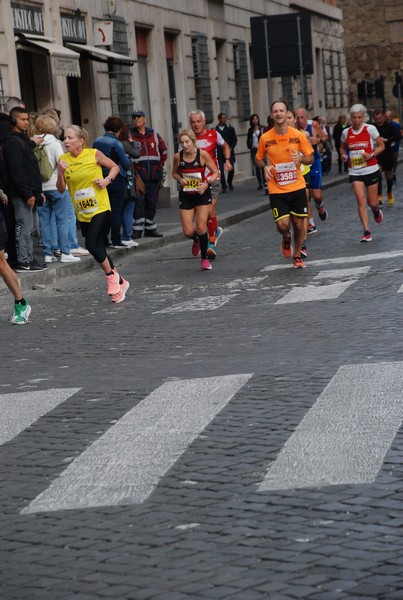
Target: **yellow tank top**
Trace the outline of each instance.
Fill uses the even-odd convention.
[[[303,176],[310,172],[310,165],[305,165],[301,163],[300,165],[301,169],[301,172]],[[299,129],[299,131],[303,132],[305,130]]]
[[[65,179],[74,207],[76,215],[78,220],[84,222],[90,222],[94,215],[110,210],[110,204],[107,190],[98,188],[93,182],[96,179],[103,178],[101,166],[96,161],[96,149],[85,148],[77,157],[73,157],[69,152],[60,156],[60,161],[65,161],[69,165],[65,172]]]

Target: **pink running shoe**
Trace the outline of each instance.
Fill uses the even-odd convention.
[[[195,258],[196,257],[200,254],[200,246],[199,241],[194,240],[192,246],[192,250],[191,248],[192,254]]]
[[[363,235],[361,239],[360,238],[360,242],[368,242],[372,241],[372,238],[370,230],[365,230]]]
[[[112,302],[117,303],[119,303],[125,300],[126,293],[130,286],[129,282],[126,279],[125,281],[122,277],[122,283],[120,284],[120,288],[118,292],[112,296]]]
[[[211,270],[212,268],[212,267],[208,259],[201,259],[201,270]]]
[[[382,223],[383,219],[383,215],[382,211],[378,208],[373,214],[374,215],[374,219],[378,224]]]
[[[110,275],[106,275],[107,283],[107,291],[108,295],[112,296],[118,293],[120,288],[120,286],[119,281],[120,277],[117,271],[113,271]]]

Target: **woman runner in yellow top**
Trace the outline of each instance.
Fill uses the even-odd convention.
[[[122,302],[129,287],[129,282],[123,279],[115,269],[112,259],[107,253],[105,243],[111,224],[111,212],[108,194],[106,188],[114,179],[119,172],[119,167],[110,159],[98,150],[88,148],[88,135],[86,130],[76,125],[70,125],[65,130],[64,144],[67,152],[60,157],[58,168],[57,188],[60,193],[64,191],[67,185],[85,241],[86,248],[100,265],[106,276],[108,295],[112,297],[112,301],[116,303]],[[109,175],[104,179],[101,166],[109,168]]]

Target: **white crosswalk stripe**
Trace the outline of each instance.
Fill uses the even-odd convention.
[[[310,267],[318,267],[330,265],[345,264],[349,263],[353,264],[363,262],[368,262],[378,260],[384,260],[403,257],[403,250],[398,251],[394,251],[361,255],[355,256],[338,257],[316,260],[309,260],[307,264]],[[291,262],[268,265],[261,269],[261,272],[267,272],[292,268]]]
[[[156,389],[85,450],[38,496],[20,512],[26,513],[142,503],[149,497],[161,479],[200,434],[251,378],[253,374],[237,374],[227,376],[168,381]],[[333,485],[370,483],[375,480],[403,419],[403,362],[348,365],[341,366],[283,447],[258,488],[261,492]],[[0,395],[0,441],[4,444],[38,419],[77,392],[79,387]]]
[[[301,302],[325,300],[336,299],[362,275],[367,273],[371,268],[368,266],[350,269],[343,269],[324,271],[321,272],[313,278],[314,283],[299,287],[295,287],[291,291],[276,302],[277,305],[282,304],[297,303]],[[338,281],[323,285],[322,279],[342,279],[345,281]]]
[[[269,468],[265,478],[259,487],[259,491],[266,491],[346,484],[370,483],[374,481],[382,465],[385,455],[392,443],[403,419],[403,361],[393,363],[367,364],[342,366],[326,387],[314,405],[307,413],[281,451],[277,459]]]
[[[178,459],[192,442],[224,407],[250,378],[251,373],[226,376],[166,382],[125,415],[99,439],[74,461],[69,466],[48,488],[20,512],[27,513],[89,507],[141,503],[150,495],[160,479]]]
[[[34,391],[5,394],[0,395],[0,445],[12,439],[22,431],[48,412],[66,400],[80,390],[80,388],[66,388],[62,389],[51,389],[43,391]]]

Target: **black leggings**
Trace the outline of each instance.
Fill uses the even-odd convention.
[[[107,255],[105,244],[111,225],[111,211],[105,211],[95,215],[90,222],[80,222],[81,231],[85,239],[85,246],[98,263],[102,263],[108,257],[112,270],[114,267],[113,262],[110,256]]]

